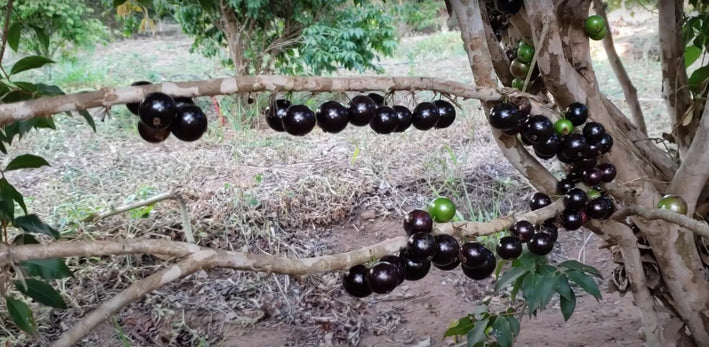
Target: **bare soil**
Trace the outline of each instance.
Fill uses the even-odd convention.
[[[188,199],[189,212],[200,244],[211,247],[303,257],[346,251],[402,234],[401,221],[406,211],[422,206],[437,193],[453,197],[468,219],[485,218],[476,212],[487,211],[504,214],[525,210],[530,189],[497,151],[477,102],[462,102],[461,116],[451,129],[427,132],[412,131],[390,136],[375,136],[369,129],[351,127],[336,136],[316,132],[299,139],[265,129],[236,131],[229,125],[221,126],[207,99],[198,102],[210,113],[210,133],[198,143],[182,143],[172,139],[156,146],[141,142],[135,130],[136,120],[120,111],[100,124],[96,135],[77,119],[59,119],[59,130],[28,137],[13,148],[14,154],[29,152],[44,155],[53,166],[21,174],[8,174],[8,179],[27,195],[30,209],[59,227],[67,238],[135,238],[142,237],[184,239],[178,206],[169,201],[158,203],[145,219],[123,215],[91,223],[85,217],[131,200],[139,200],[163,191],[180,190]],[[424,280],[405,283],[389,295],[376,295],[363,299],[350,298],[339,286],[339,273],[297,277],[218,270],[185,278],[165,287],[124,308],[81,341],[83,346],[315,346],[348,345],[371,346],[447,346],[461,343],[441,337],[451,321],[470,313],[481,298],[492,294],[493,280],[471,281],[459,271],[444,272],[434,268]],[[121,256],[68,261],[76,276],[60,282],[60,288],[71,309],[59,311],[36,307],[41,338],[33,339],[23,336],[7,321],[0,321],[7,345],[46,345],[91,310],[132,283],[162,268],[162,260],[149,256]],[[631,296],[606,293],[601,301],[582,295],[572,319],[564,323],[556,301],[536,317],[524,320],[516,346],[641,346],[637,331],[641,324]],[[117,42],[93,52],[97,59],[127,52],[146,52],[168,42],[168,54],[160,54],[158,65],[178,64],[190,41],[184,37],[159,37]],[[601,269],[606,280],[613,268],[608,251],[599,249],[599,238],[593,236],[584,247],[584,233],[562,231],[552,260],[576,259],[583,246],[586,262]],[[384,62],[388,73],[402,75],[411,70],[465,81],[471,78],[465,57],[451,55],[432,62]],[[407,38],[404,45],[420,38]],[[406,102],[408,95],[397,95]]]

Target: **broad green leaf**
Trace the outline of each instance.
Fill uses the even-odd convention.
[[[529,272],[528,270],[522,267],[513,267],[503,273],[498,279],[495,284],[495,291],[498,291],[517,281],[517,279],[521,277],[525,274]]]
[[[49,235],[56,239],[60,236],[58,231],[53,228],[40,220],[40,218],[35,214],[29,214],[24,216],[15,218],[13,224],[14,226],[19,228],[28,233],[36,233]]]
[[[456,320],[456,321],[451,322],[448,329],[444,332],[444,337],[455,336],[460,336],[465,335],[473,328],[474,324],[470,317],[471,316],[467,316]]]
[[[557,282],[558,276],[551,274],[547,274],[540,278],[537,285],[538,287],[540,297],[539,304],[539,308],[544,308],[549,302],[553,296],[556,292],[555,289]]]
[[[5,171],[18,170],[16,169],[38,168],[44,166],[50,166],[48,162],[42,157],[30,154],[25,154],[16,157],[9,163],[5,169]]]
[[[10,75],[12,75],[28,70],[38,68],[50,63],[54,63],[54,61],[48,58],[42,56],[38,56],[29,56],[21,59],[15,63],[11,69]]]
[[[0,152],[4,153],[2,154],[7,154],[7,149],[6,149],[4,144],[1,141],[0,144]]]
[[[79,114],[84,117],[84,118],[93,130],[95,133],[96,131],[96,127],[95,122],[93,118],[88,111],[84,110],[78,110]]]
[[[37,26],[33,26],[35,33],[37,41],[41,44],[45,52],[48,51],[48,50],[50,39],[49,35],[41,28]]]
[[[511,347],[514,337],[509,321],[503,316],[498,316],[495,320],[492,326],[494,335],[497,341],[501,347]]]
[[[521,329],[519,320],[514,316],[512,315],[508,315],[506,316],[505,316],[509,323],[514,336],[516,336],[519,334],[520,330]]]
[[[40,244],[32,234],[26,234],[24,233],[19,235],[13,239],[13,245],[19,245],[36,244]]]
[[[560,297],[567,298],[565,299],[569,299],[572,297],[573,293],[569,284],[568,279],[566,275],[562,275],[558,277],[556,284],[556,291],[559,293]]]
[[[688,46],[686,47],[684,52],[685,68],[689,67],[691,65],[701,56],[702,52],[702,50],[696,46],[691,45],[693,46]]]
[[[13,282],[17,290],[33,299],[39,303],[52,307],[63,309],[67,308],[66,305],[60,294],[55,289],[45,282],[40,280],[29,278],[25,278],[26,288],[21,281],[17,280]]]
[[[584,264],[575,260],[568,260],[559,264],[558,267],[562,267],[570,270],[574,270],[590,274],[600,278],[602,278],[600,271],[596,268],[592,266]]]
[[[53,117],[49,116],[47,117],[40,117],[34,118],[36,121],[34,127],[35,129],[46,128],[55,130],[56,126],[54,122]]]
[[[43,83],[37,83],[36,85],[38,90],[42,95],[47,96],[65,95],[65,93],[58,86],[45,84]]]
[[[27,214],[27,208],[24,201],[23,195],[16,190],[4,177],[0,181],[0,189],[3,195],[7,196],[19,204],[25,214]]]
[[[581,272],[575,271],[570,271],[566,273],[566,274],[569,279],[570,280],[578,285],[585,291],[595,297],[597,300],[602,298],[599,288],[595,281],[589,276]]]
[[[22,22],[17,22],[9,27],[6,38],[7,39],[7,43],[13,51],[17,52],[19,45],[21,34],[23,27]]]
[[[0,189],[0,222],[4,223],[7,225],[15,219],[14,216],[15,209],[14,200],[9,191]]]
[[[536,272],[538,259],[540,257],[529,252],[525,250],[520,257],[518,257],[516,261],[517,261],[526,269],[531,272]]]
[[[72,276],[72,273],[65,263],[64,259],[41,259],[37,260],[30,260],[22,262],[22,265],[30,276],[40,277],[44,279],[59,279]]]
[[[518,292],[521,288],[524,277],[524,275],[516,280],[512,288],[511,294],[511,299],[513,302],[517,299],[516,298]]]
[[[690,76],[688,80],[688,85],[691,90],[696,93],[701,93],[704,83],[709,77],[709,65],[706,65],[699,68],[693,72]]]
[[[538,276],[531,272],[524,276],[521,284],[521,288],[523,292],[523,295],[529,308],[530,317],[532,314],[536,315],[536,311],[539,307],[539,303],[541,299],[541,294],[539,290],[537,290]]]
[[[560,308],[563,316],[566,322],[571,317],[575,309],[576,303],[576,299],[575,295],[573,291],[570,291],[571,294],[569,298],[563,297],[565,296],[560,296]]]
[[[37,328],[32,312],[29,308],[23,301],[15,299],[9,297],[5,297],[7,309],[10,316],[14,323],[22,330],[31,335],[35,335]]]
[[[474,328],[468,333],[467,338],[467,346],[470,347],[474,346],[477,344],[486,340],[486,336],[485,332],[489,324],[489,318],[488,318],[475,322]]]

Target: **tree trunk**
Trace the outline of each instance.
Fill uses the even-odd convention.
[[[661,51],[662,71],[662,94],[667,104],[668,112],[673,124],[673,136],[678,148],[681,160],[683,160],[695,134],[699,121],[699,114],[689,109],[692,101],[690,92],[687,87],[688,79],[684,62],[684,44],[681,33],[681,25],[684,1],[670,0],[659,0],[657,5],[659,13],[659,38]]]
[[[222,13],[222,17],[220,21],[220,29],[224,32],[227,39],[227,44],[234,66],[236,76],[242,76],[247,74],[248,64],[244,55],[245,47],[243,32],[235,12],[233,8],[222,0],[220,3],[220,8]]]

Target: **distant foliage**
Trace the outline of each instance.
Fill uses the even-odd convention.
[[[237,34],[244,48],[240,51],[248,65],[238,73],[251,74],[276,71],[285,74],[319,74],[343,68],[362,72],[369,69],[381,71],[376,62],[378,55],[391,55],[397,44],[393,20],[380,2],[336,0],[224,0],[225,5],[233,10],[235,22],[240,28]],[[195,39],[191,50],[200,52],[208,57],[219,56],[226,65],[233,64],[234,57],[227,55],[228,36],[223,25],[224,11],[217,0],[165,0],[157,2],[164,12],[168,8],[185,33]],[[114,1],[114,6],[121,6],[125,3],[146,3],[138,0],[122,1]],[[146,12],[134,14],[141,17]],[[156,6],[150,11],[158,11]]]
[[[445,7],[444,1],[428,0],[401,0],[396,3],[392,2],[386,2],[389,12],[399,26],[399,31],[414,32],[418,32],[430,29],[439,30],[439,16],[441,12]]]
[[[13,50],[19,50],[47,57],[55,57],[59,54],[64,55],[72,55],[76,47],[91,47],[107,38],[107,29],[99,20],[91,17],[93,10],[87,6],[84,0],[22,0],[15,1],[8,36],[8,43]],[[4,20],[7,1],[0,1],[0,14]]]
[[[709,62],[706,55],[709,47],[709,2],[700,0],[690,0],[690,10],[685,17],[682,27],[682,34],[685,45],[685,64],[688,69],[697,61],[701,62],[701,66],[695,69],[688,71],[689,76],[688,85],[695,96],[701,98],[706,97],[707,93],[707,85],[709,82]]]

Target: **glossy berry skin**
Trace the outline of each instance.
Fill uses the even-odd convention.
[[[536,227],[530,222],[525,220],[521,220],[514,223],[509,229],[512,235],[518,238],[522,242],[528,242],[531,238],[536,232]]]
[[[367,279],[369,271],[366,266],[362,265],[357,265],[352,267],[347,271],[345,273],[343,277],[342,282],[343,287],[350,295],[361,298],[370,295],[372,292],[367,282]]]
[[[180,140],[189,142],[198,140],[207,130],[208,122],[207,118],[200,107],[193,104],[185,104],[176,111],[170,127],[173,134]]]
[[[141,137],[146,141],[150,143],[157,143],[161,142],[165,140],[169,137],[170,133],[170,128],[155,128],[145,125],[142,121],[138,121],[138,132]]]
[[[494,253],[486,248],[482,247],[480,251],[480,259],[477,263],[472,265],[466,266],[461,259],[461,266],[464,274],[468,277],[475,280],[481,280],[490,276],[494,272],[496,264],[496,259]]]
[[[675,195],[666,195],[661,199],[660,199],[657,205],[658,208],[668,210],[676,213],[683,214],[683,215],[687,213],[687,204],[685,200],[681,196]]]
[[[443,266],[448,265],[458,260],[459,250],[460,252],[460,247],[457,239],[450,235],[446,234],[440,234],[435,236],[435,240],[437,244],[437,250],[434,256],[431,261],[434,265],[439,266]]]
[[[187,104],[195,105],[194,104],[194,102],[192,98],[186,97],[175,97],[174,100],[176,105],[176,109],[178,109],[183,106]]]
[[[556,241],[558,237],[558,228],[555,224],[551,223],[547,224],[546,222],[542,227],[541,229],[543,233],[546,233],[550,235],[551,242],[556,242]]]
[[[616,209],[614,204],[610,197],[606,195],[602,196],[601,195],[601,199],[605,201],[608,207],[608,212],[605,218],[609,218],[610,217],[615,213]]]
[[[391,133],[395,130],[398,125],[398,117],[395,110],[393,108],[386,106],[379,106],[375,111],[374,116],[370,122],[370,126],[376,133],[383,134],[387,134]]]
[[[602,16],[598,15],[593,15],[586,18],[584,25],[585,31],[590,35],[595,35],[601,33],[605,28],[605,20]]]
[[[430,233],[432,230],[433,220],[431,216],[427,211],[417,209],[410,212],[405,216],[403,224],[404,229],[409,236],[415,233],[419,232]]]
[[[565,194],[569,191],[575,187],[575,183],[572,179],[564,178],[557,183],[557,193],[560,194]]]
[[[602,124],[595,122],[588,122],[583,129],[583,136],[587,138],[588,143],[598,143],[606,133],[604,126]]]
[[[575,102],[568,106],[564,114],[564,118],[570,120],[574,126],[579,126],[586,122],[588,115],[588,111],[585,105],[581,103]]]
[[[378,262],[370,268],[367,278],[367,281],[371,290],[375,293],[386,294],[394,290],[399,283],[396,266],[388,262]]]
[[[412,122],[412,114],[410,110],[406,107],[401,105],[396,105],[392,107],[396,111],[397,117],[397,126],[393,132],[403,132],[411,126]]]
[[[453,262],[447,265],[438,265],[434,263],[433,265],[437,268],[444,271],[448,271],[456,269],[459,265],[460,267],[460,263],[459,259],[455,259]]]
[[[515,102],[515,106],[517,107],[519,116],[523,119],[525,119],[529,117],[532,107],[531,102],[526,98],[521,98]]]
[[[602,174],[601,170],[596,167],[590,170],[588,170],[584,171],[583,179],[584,183],[590,186],[594,186],[600,184],[602,181]]]
[[[135,115],[139,115],[139,107],[140,103],[136,102],[137,103],[127,103],[126,106],[130,112],[134,114]],[[131,84],[131,86],[149,85],[153,83],[152,82],[146,81],[136,81]]]
[[[515,77],[511,82],[510,86],[513,88],[520,90],[522,90],[524,87],[524,79],[518,78]]]
[[[481,243],[477,242],[465,242],[460,248],[459,259],[462,266],[475,267],[485,263],[487,256],[486,249]]]
[[[593,40],[598,41],[602,40],[606,35],[607,33],[607,31],[604,27],[599,33],[593,34],[589,34],[589,38]]]
[[[497,9],[502,12],[508,14],[514,14],[518,12],[521,8],[523,4],[523,0],[496,0],[495,4],[496,4]]]
[[[410,235],[407,242],[406,251],[407,256],[412,260],[418,262],[430,261],[436,254],[438,247],[434,235],[424,232],[418,232]]]
[[[383,96],[381,94],[375,93],[371,93],[367,94],[367,96],[374,101],[378,108],[385,105],[385,101]]]
[[[547,154],[541,153],[535,149],[534,152],[535,155],[541,159],[546,160],[554,158],[555,155],[553,154]]]
[[[565,229],[570,231],[579,229],[583,225],[583,220],[581,212],[566,210],[562,212],[561,219],[562,225]]]
[[[319,106],[315,113],[317,125],[325,132],[330,133],[338,133],[345,129],[349,121],[349,116],[348,109],[343,105],[335,101],[327,101]]]
[[[596,164],[597,164],[597,160],[594,156],[590,158],[585,158],[574,161],[572,165],[573,166],[573,170],[576,171],[583,172],[595,168]]]
[[[588,217],[594,219],[604,219],[608,216],[611,206],[609,206],[607,202],[602,198],[597,198],[589,201],[585,212]]]
[[[521,117],[518,111],[518,108],[511,104],[507,103],[498,103],[490,109],[488,121],[493,128],[504,130],[511,129],[515,128],[519,126],[519,122]]]
[[[552,122],[545,116],[541,115],[536,115],[530,117],[526,123],[524,128],[521,134],[533,144],[539,143],[545,141],[549,138],[554,134],[554,126]]]
[[[614,140],[610,134],[605,134],[599,141],[599,142],[592,144],[598,146],[599,151],[603,154],[609,152],[614,144]]]
[[[450,102],[443,100],[435,100],[434,103],[438,108],[439,118],[435,126],[435,127],[440,129],[450,127],[448,126],[452,125],[456,117],[456,112],[454,106]]]
[[[440,118],[438,108],[434,103],[428,102],[422,102],[417,105],[414,109],[412,113],[412,123],[415,128],[419,130],[428,130],[434,127]]]
[[[288,134],[296,136],[303,136],[309,133],[315,127],[316,121],[315,114],[306,105],[298,104],[296,105],[292,105],[287,109],[285,117],[282,119],[283,127]]]
[[[291,102],[286,99],[276,99],[266,110],[266,121],[270,128],[276,131],[280,132],[284,132],[286,130],[283,128],[282,119],[285,117],[287,109],[291,106]]]
[[[519,56],[518,58],[512,61],[510,65],[510,69],[509,70],[511,75],[522,80],[526,79],[526,77],[529,71],[530,67],[530,65],[519,60]]]
[[[505,49],[505,54],[508,60],[511,61],[515,60],[517,57],[517,50],[513,49],[507,49],[506,51]]]
[[[566,157],[570,158],[574,161],[585,158],[588,158],[590,155],[590,149],[587,141],[585,137],[580,134],[573,133],[568,135],[567,135],[561,150]]]
[[[527,247],[531,253],[541,256],[545,255],[551,252],[553,248],[554,244],[549,234],[541,232],[534,235],[531,240],[527,243]]]
[[[176,108],[175,102],[173,98],[165,93],[155,92],[146,95],[139,106],[139,114],[142,122],[146,125],[155,128],[162,128],[169,127],[175,114]]]
[[[567,179],[571,180],[575,183],[576,183],[580,182],[581,178],[581,173],[580,173],[577,171],[571,171],[566,174],[565,179]]]
[[[521,41],[518,47],[517,53],[517,57],[521,62],[529,64],[532,60],[535,52],[535,50],[533,46],[523,41]]]
[[[570,211],[579,211],[583,210],[586,206],[587,200],[587,196],[586,192],[579,188],[573,188],[565,195],[564,200],[564,204],[566,209]]]
[[[510,260],[518,258],[522,252],[522,243],[517,237],[511,236],[505,236],[500,239],[496,247],[496,251],[498,256],[503,259]]]
[[[602,181],[606,183],[611,182],[616,178],[617,173],[616,169],[614,165],[610,163],[602,163],[598,165],[598,168],[601,172],[601,177]]]
[[[444,223],[448,222],[454,218],[456,211],[455,205],[450,199],[443,197],[438,197],[429,203],[428,210],[432,217],[435,222],[440,223]]]
[[[431,261],[418,262],[414,261],[406,255],[402,255],[399,257],[403,260],[405,268],[405,279],[409,281],[414,281],[419,280],[423,278],[427,275],[430,270],[431,266]]]
[[[357,126],[363,126],[368,125],[371,120],[374,116],[377,106],[375,102],[369,97],[364,95],[357,95],[351,99],[348,109],[348,116],[350,124]]]
[[[533,211],[542,208],[551,204],[552,202],[548,195],[545,194],[540,192],[538,192],[533,194],[530,200],[530,209]]]
[[[533,145],[535,152],[543,155],[552,157],[556,155],[562,147],[563,140],[558,134],[554,133],[548,138],[542,142],[538,142]]]
[[[404,260],[398,256],[394,255],[390,255],[383,257],[378,261],[383,262],[388,262],[396,266],[397,272],[397,277],[399,281],[399,284],[403,283],[405,279],[405,267]]]

